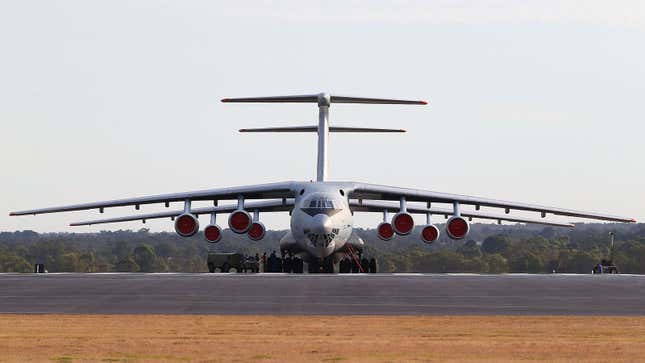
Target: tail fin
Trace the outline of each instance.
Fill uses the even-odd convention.
[[[337,96],[326,93],[304,95],[261,97],[231,98],[224,98],[220,102],[230,103],[317,103],[319,108],[319,122],[317,126],[275,127],[264,128],[242,129],[238,131],[243,132],[318,132],[317,181],[321,182],[326,180],[327,174],[327,149],[329,132],[358,132],[373,133],[377,132],[398,133],[405,132],[405,130],[399,129],[385,129],[350,127],[330,127],[328,119],[329,117],[329,108],[332,103],[382,104],[426,105],[428,102],[420,100],[414,100]]]

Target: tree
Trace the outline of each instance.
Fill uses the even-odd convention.
[[[113,249],[113,253],[116,257],[118,261],[122,260],[129,256],[131,252],[131,249],[126,241],[120,241],[115,244],[115,245]]]
[[[173,257],[177,256],[177,249],[174,245],[164,241],[155,246],[155,249],[157,256],[168,258],[166,257]]]
[[[486,238],[483,243],[481,247],[481,251],[487,254],[493,254],[502,253],[506,252],[511,245],[511,243],[508,237],[503,235],[494,235]]]
[[[79,267],[80,265],[79,260],[79,256],[77,252],[68,252],[58,256],[57,263],[50,271],[61,272],[76,272],[80,271]]]
[[[469,240],[466,242],[461,246],[457,249],[457,252],[462,254],[465,257],[469,258],[480,257],[481,255],[481,251],[476,241],[472,240]]]
[[[99,271],[97,263],[97,259],[95,253],[92,251],[86,251],[80,255],[79,260],[79,270],[82,272],[97,272]]]
[[[33,266],[27,261],[22,257],[10,254],[0,254],[0,271],[5,272],[33,272]]]
[[[518,251],[513,251],[508,259],[509,269],[510,272],[525,273],[539,273],[544,271],[544,268],[542,260],[538,253],[522,250]]]
[[[488,266],[488,273],[504,273],[508,272],[508,263],[506,259],[502,255],[498,254],[490,254],[483,257]]]
[[[553,238],[555,235],[555,230],[553,227],[549,226],[546,227],[541,230],[540,235],[545,238]]]
[[[422,262],[414,265],[414,272],[424,272],[442,273],[451,272],[461,272],[465,261],[462,255],[448,251],[439,251],[441,252],[432,253],[423,257]]]
[[[583,251],[578,251],[570,256],[569,270],[566,272],[583,273],[588,273],[592,270],[593,266],[600,262],[600,258],[593,256],[591,253]]]
[[[135,261],[133,256],[127,256],[127,257],[121,260],[117,263],[115,267],[117,272],[136,272],[140,270],[139,266]]]
[[[150,245],[144,244],[135,248],[134,253],[134,259],[136,263],[139,267],[141,272],[154,272],[154,269],[157,257],[153,248]]]

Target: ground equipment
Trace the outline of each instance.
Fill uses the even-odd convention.
[[[619,272],[617,266],[613,263],[614,247],[614,232],[609,232],[610,240],[610,244],[609,259],[602,259],[601,262],[594,266],[592,270],[592,274],[618,274]]]

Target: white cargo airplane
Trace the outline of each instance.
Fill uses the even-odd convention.
[[[329,132],[406,132],[400,129],[381,129],[329,126],[329,108],[332,103],[390,104],[426,105],[426,101],[348,97],[321,93],[309,95],[222,99],[222,102],[317,103],[319,110],[318,125],[308,126],[241,129],[240,132],[318,132],[317,178],[315,182],[292,181],[141,197],[14,212],[9,214],[13,216],[96,209],[102,213],[106,207],[134,206],[137,211],[142,204],[164,203],[167,208],[171,202],[183,202],[182,210],[72,223],[71,226],[76,226],[129,221],[159,218],[172,218],[177,233],[184,237],[194,236],[199,230],[198,215],[210,215],[210,224],[203,229],[207,242],[216,243],[221,239],[222,229],[216,223],[216,214],[229,213],[228,226],[234,233],[245,234],[252,240],[262,240],[266,228],[259,220],[259,213],[287,211],[291,214],[290,231],[281,239],[280,248],[298,255],[318,270],[333,272],[335,263],[349,250],[361,250],[364,244],[360,237],[353,235],[353,213],[358,212],[383,212],[383,222],[377,226],[378,237],[388,241],[396,235],[409,235],[414,229],[413,213],[426,215],[427,222],[420,231],[420,238],[429,245],[437,240],[440,233],[438,228],[430,222],[430,215],[442,215],[447,218],[446,233],[452,239],[463,239],[469,232],[469,220],[476,218],[557,226],[574,227],[570,224],[545,220],[546,214],[618,222],[636,222],[630,218],[469,196],[356,182],[327,182],[328,163],[327,158]],[[530,218],[509,215],[511,210],[536,212],[542,218]],[[214,207],[191,208],[191,201],[214,201]],[[502,209],[504,213],[496,214],[479,211],[481,206]],[[237,200],[233,205],[217,206],[220,200]],[[431,207],[431,203],[448,204],[449,208]],[[474,206],[470,211],[462,210],[463,205]],[[388,213],[395,213],[390,220]]]

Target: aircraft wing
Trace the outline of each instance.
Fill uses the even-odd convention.
[[[599,213],[579,211],[545,206],[499,200],[470,196],[414,189],[369,184],[365,183],[354,183],[353,188],[349,193],[350,199],[369,200],[400,200],[403,196],[406,201],[415,202],[458,203],[464,205],[474,205],[477,210],[481,206],[500,208],[504,209],[507,215],[512,210],[532,211],[540,213],[543,218],[547,214],[583,218],[617,222],[636,222],[634,219],[630,218]]]
[[[135,221],[140,220],[145,221],[150,219],[169,218],[174,218],[184,213],[183,209],[165,212],[153,213],[103,219],[71,223],[70,226],[81,226],[99,224]],[[258,201],[245,203],[244,210],[251,212],[257,211],[262,212],[274,212],[289,211],[293,208],[294,202],[293,198],[284,200]],[[190,213],[195,215],[229,213],[237,210],[237,204],[212,207],[191,209]]]
[[[124,206],[134,206],[138,209],[139,205],[145,204],[164,203],[168,206],[168,203],[172,202],[210,200],[234,200],[241,196],[246,199],[265,199],[292,198],[296,195],[293,189],[293,182],[282,182],[276,183],[236,187],[203,190],[197,191],[167,194],[114,200],[46,208],[11,212],[9,216],[32,215],[50,213],[96,209],[103,211],[104,208]]]
[[[564,227],[574,227],[574,225],[569,223],[561,223],[542,219],[508,216],[510,215],[489,213],[477,211],[463,211],[459,214],[470,219],[474,218],[524,223],[528,223]],[[349,201],[350,209],[355,212],[382,212],[386,210],[394,213],[399,212],[400,205],[396,203],[381,201],[376,201],[367,200],[363,201]],[[454,213],[452,209],[444,208],[428,208],[408,205],[406,209],[409,213],[416,214],[425,214],[450,216]]]

